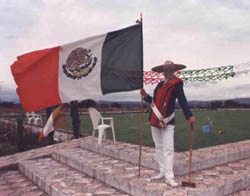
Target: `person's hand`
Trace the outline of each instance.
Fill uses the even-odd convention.
[[[140,94],[144,97],[148,94],[146,92],[143,88],[141,89],[140,90]]]
[[[193,128],[195,123],[195,118],[196,117],[192,116],[188,119],[190,124],[191,128]]]
[[[159,123],[161,128],[165,128],[166,126],[165,122],[164,121],[160,121],[160,123]]]

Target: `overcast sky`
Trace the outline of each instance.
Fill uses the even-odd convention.
[[[3,83],[3,88],[8,88],[15,89],[16,87],[10,71],[10,66],[15,60],[17,56],[35,50],[61,45],[91,36],[101,34],[133,25],[141,12],[143,13],[144,63],[144,71],[150,70],[153,66],[158,65],[169,59],[175,62],[187,65],[188,69],[197,69],[236,64],[250,61],[250,0],[211,0],[207,1],[197,0],[185,0],[181,1],[171,0],[128,0],[124,1],[116,0],[22,0],[0,0],[0,79]],[[188,99],[195,100],[199,99],[203,100],[235,98],[244,97],[250,97],[250,73],[237,78],[216,83],[204,84],[198,87],[191,86],[187,84],[185,88]],[[139,100],[138,92],[107,95],[105,99],[110,100],[114,99]],[[154,86],[150,85],[145,85],[146,90],[151,93]]]

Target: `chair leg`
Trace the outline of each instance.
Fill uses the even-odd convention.
[[[101,127],[99,127],[98,130],[98,144],[101,144],[103,135],[105,130],[105,128]]]
[[[112,128],[113,140],[115,143],[116,141],[115,136],[115,132],[113,126]]]
[[[93,136],[95,136],[96,132],[95,128],[94,130],[93,128],[92,135]]]
[[[111,123],[111,125],[113,137],[113,141],[116,142],[115,135],[114,126],[114,122],[112,118]]]

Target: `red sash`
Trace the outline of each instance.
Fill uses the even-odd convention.
[[[175,85],[180,82],[182,82],[183,81],[179,78],[175,78],[168,81],[164,84],[158,89],[156,94],[156,98],[154,101],[155,105],[164,118],[166,118],[166,114],[167,112],[166,108],[169,102],[169,100]],[[160,127],[160,122],[156,115],[155,115],[153,111],[150,120],[150,125]]]

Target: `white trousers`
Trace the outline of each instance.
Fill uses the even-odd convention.
[[[164,128],[160,129],[156,127],[152,126],[151,127],[152,134],[153,140],[155,144],[156,154],[156,158],[159,165],[159,169],[161,174],[164,174],[165,178],[169,179],[173,179],[174,177],[173,167],[174,163],[174,125],[168,125]]]

